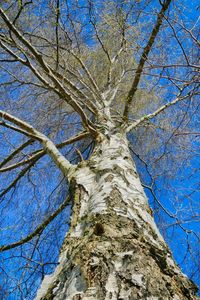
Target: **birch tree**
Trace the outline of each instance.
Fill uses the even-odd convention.
[[[2,1],[0,10],[1,22],[0,44],[1,48],[1,101],[0,110],[1,160],[0,164],[1,182],[1,225],[2,238],[1,299],[9,299],[14,295],[15,299],[122,299],[196,299],[197,287],[181,270],[175,261],[166,242],[174,229],[179,235],[175,239],[184,241],[179,250],[181,258],[193,271],[187,273],[197,279],[198,267],[198,249],[199,237],[196,225],[199,219],[197,183],[198,168],[194,165],[194,157],[199,154],[197,149],[199,135],[197,124],[199,85],[198,46],[198,7],[196,2],[163,0],[155,1],[98,1],[94,0],[72,1],[55,0],[47,1]]]

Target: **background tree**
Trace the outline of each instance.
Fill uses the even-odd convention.
[[[199,214],[198,169],[194,160],[198,155],[198,97],[199,93],[198,60],[198,2],[178,1],[97,1],[1,1],[1,31],[0,36],[2,77],[1,82],[1,161],[0,165],[1,179],[1,224],[2,242],[1,273],[2,299],[33,299],[44,276],[54,270],[61,247],[60,263],[52,277],[45,277],[42,288],[38,293],[38,299],[60,298],[64,294],[67,299],[87,299],[149,299],[156,296],[165,299],[195,299],[196,288],[180,271],[171,258],[171,253],[156,228],[133,162],[130,156],[131,152],[136,163],[142,184],[146,192],[157,223],[166,241],[170,244],[177,261],[188,275],[198,282],[199,266],[199,243],[198,228]],[[70,225],[70,229],[62,245],[63,238]]]

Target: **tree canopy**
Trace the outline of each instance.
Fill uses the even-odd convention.
[[[177,262],[188,276],[199,283],[199,244],[200,238],[198,230],[200,213],[199,204],[199,141],[200,133],[198,128],[199,98],[199,1],[143,0],[126,1],[118,0],[106,1],[90,0],[55,0],[13,1],[1,1],[0,14],[1,79],[0,126],[0,213],[1,249],[0,295],[18,299],[32,299],[44,275],[52,272],[56,265],[59,252],[64,236],[69,227],[69,218],[71,206],[70,193],[65,172],[61,166],[62,155],[67,158],[69,163],[66,168],[89,158],[98,139],[98,130],[102,125],[102,120],[108,118],[114,120],[116,128],[121,126],[127,133],[132,153],[157,223],[165,239],[169,243]]]

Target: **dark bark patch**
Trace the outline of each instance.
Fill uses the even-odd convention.
[[[112,174],[110,174],[105,178],[105,182],[112,182],[112,181],[114,177]]]
[[[103,234],[105,231],[103,225],[100,223],[96,223],[94,229],[94,234],[98,236],[104,235]]]
[[[159,251],[161,250],[154,248],[156,247],[151,247],[149,250],[151,257],[154,258],[154,259],[157,263],[161,270],[168,275],[173,275],[174,273],[174,271],[173,270],[168,268],[167,260],[166,259],[166,255],[165,251]],[[169,270],[170,272],[172,274],[169,274]]]

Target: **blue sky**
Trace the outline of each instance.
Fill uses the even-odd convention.
[[[151,185],[151,179],[149,173],[155,178],[153,190],[162,205],[173,215],[178,212],[177,217],[186,220],[181,226],[186,230],[193,230],[198,236],[200,232],[199,227],[199,169],[200,161],[198,152],[200,135],[190,134],[186,146],[184,136],[180,136],[175,131],[165,146],[165,142],[172,133],[171,129],[165,132],[158,128],[168,117],[168,122],[176,128],[180,124],[180,129],[193,132],[198,131],[198,113],[199,109],[198,98],[193,98],[193,106],[187,107],[186,102],[169,110],[164,114],[152,120],[152,124],[157,127],[154,137],[155,143],[151,148],[152,132],[144,127],[138,130],[142,132],[140,136],[137,131],[132,133],[129,137],[132,142],[133,150],[144,160],[148,163],[148,171],[145,166],[137,156],[133,155],[142,181],[146,185]],[[46,211],[53,212],[64,199],[67,193],[67,183],[63,181],[60,173],[49,158],[45,157],[37,163],[24,179],[17,184],[17,189],[9,192],[1,204],[1,244],[13,242],[24,236],[34,228],[36,219],[38,224],[44,219]],[[50,273],[56,265],[60,246],[67,230],[70,210],[70,206],[45,229],[40,238],[35,239],[21,248],[1,254],[0,285],[6,287],[8,274],[11,291],[23,277],[24,282],[23,286],[25,296],[27,288],[27,299],[33,299],[33,295],[40,283],[43,272]],[[173,252],[174,257],[185,273],[192,277],[200,285],[199,272],[197,265],[200,257],[199,241],[194,233],[185,231],[176,223],[176,218],[171,218],[163,211],[153,197],[149,189],[145,189],[151,205],[155,212],[155,218],[160,229]],[[6,92],[2,98],[6,100],[8,96],[12,103],[0,104],[0,108],[9,108],[25,119],[40,126],[37,112],[43,113],[43,95],[37,97],[38,105],[33,104],[36,96],[31,94],[23,101],[18,104],[18,96],[26,92],[23,87]],[[172,3],[180,8],[181,20],[186,22],[190,29],[198,19],[200,9],[195,9],[199,4],[197,0],[191,1],[186,0]],[[0,156],[2,160],[6,154],[11,152],[16,145],[20,145],[24,140],[19,134],[1,129],[0,134]],[[52,135],[54,140],[58,142],[77,132],[80,128],[79,119],[74,115],[68,115],[64,109],[61,114],[67,114],[63,120],[67,123],[76,122],[72,126],[64,125],[57,135]],[[172,99],[177,91],[176,88],[169,87],[167,79],[160,79],[156,88],[152,91],[156,94],[162,92],[162,104]],[[16,174],[9,175],[5,174],[1,175],[1,191],[10,183]],[[150,56],[152,60],[159,54],[159,39],[170,34],[171,30],[167,28],[157,40],[157,46]],[[182,56],[176,41],[172,39],[164,48],[162,55],[174,48]],[[52,113],[49,119],[52,123],[47,126],[44,133],[50,133],[56,125],[57,116]],[[178,34],[187,52],[189,52],[191,44],[190,40],[184,38],[184,34],[179,29]],[[161,70],[154,70],[150,75],[146,75],[141,83],[140,89],[148,88],[148,80],[152,74],[157,75]],[[65,147],[62,151],[71,161],[77,151],[69,147]],[[16,289],[7,297],[8,300],[21,299],[20,290]],[[144,26],[141,38],[141,47],[148,37],[147,33],[150,27]],[[150,9],[158,7],[158,1],[152,1],[141,18],[145,20],[146,14]],[[24,150],[24,155],[39,148],[39,144],[36,143]],[[46,1],[40,1],[44,4],[36,11],[36,15],[44,14]],[[177,76],[185,74],[187,77],[188,71],[184,67],[176,71]],[[168,54],[169,63],[173,61],[175,52]],[[23,110],[31,106],[33,110],[28,114],[24,114]],[[149,24],[156,17],[151,15],[148,20]],[[89,40],[87,46],[93,46],[93,42]],[[146,135],[145,139],[139,138],[144,132]],[[27,271],[24,275],[23,266],[27,266]],[[27,252],[31,257],[31,261],[26,258]],[[81,148],[81,144],[76,142],[76,147]],[[7,75],[3,72],[2,81]],[[90,30],[86,27],[84,35]],[[168,154],[162,158],[163,151]],[[44,121],[48,124],[48,115]],[[90,144],[88,140],[83,148]],[[200,26],[196,25],[195,32]],[[178,108],[181,113],[176,113]],[[88,150],[84,153],[87,157]],[[173,162],[178,161],[178,166]],[[137,61],[140,52],[136,56]],[[32,286],[32,292],[28,289]],[[37,271],[32,273],[33,268]]]

